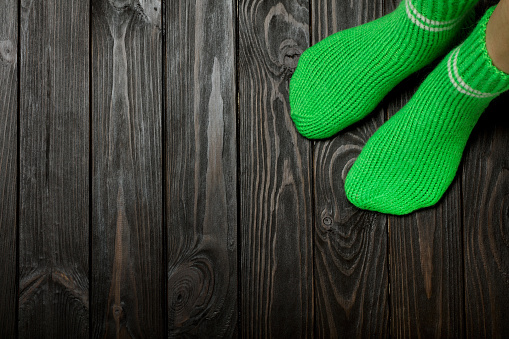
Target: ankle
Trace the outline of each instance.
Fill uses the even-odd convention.
[[[488,22],[486,30],[486,47],[489,55],[494,65],[500,70],[508,74],[509,74],[509,1],[502,0],[495,9]]]

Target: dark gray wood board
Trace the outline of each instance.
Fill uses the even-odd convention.
[[[16,308],[17,304],[16,265],[17,201],[17,145],[18,131],[17,127],[18,107],[18,5],[16,0],[0,0],[0,127],[0,235],[0,282],[0,287],[2,291],[0,298],[0,337],[6,338],[14,337],[16,330]]]
[[[313,273],[312,246],[313,212],[311,182],[311,142],[301,137],[296,130],[290,116],[288,97],[289,80],[297,64],[298,57],[309,44],[309,7],[307,1],[273,1],[243,0],[238,2],[239,38],[238,82],[239,86],[240,205],[241,259],[241,328],[243,337],[313,337]]]
[[[398,85],[368,117],[327,140],[313,142],[299,136],[290,117],[287,88],[302,51],[333,33],[371,21],[393,10],[401,1],[271,0],[164,0],[98,0],[84,1],[0,0],[0,241],[0,337],[38,338],[249,337],[501,337],[509,331],[509,263],[507,155],[509,128],[506,117],[509,98],[505,93],[492,103],[473,132],[455,181],[437,205],[399,218],[357,209],[346,200],[343,187],[346,174],[369,137],[408,101],[434,64],[413,75]],[[495,0],[481,0],[476,9],[478,19]]]
[[[92,5],[92,136],[93,178],[92,233],[91,312],[93,337],[151,338],[163,336],[165,314],[163,284],[162,250],[164,241],[162,237],[162,148],[161,122],[162,102],[162,64],[161,5],[159,1],[143,1],[144,7],[133,7],[135,2],[119,0],[93,0]]]
[[[172,337],[188,336],[209,337],[230,337],[237,334],[237,272],[237,175],[235,53],[235,6],[232,0],[180,0],[166,2],[166,88],[165,157],[167,241],[168,335]]]
[[[88,338],[89,330],[89,150],[89,3],[85,1],[21,0],[20,45],[20,166],[19,246],[19,318],[18,325],[20,338]]]
[[[332,138],[314,143],[315,220],[314,233],[314,244],[316,316],[316,333],[319,338],[377,336],[386,338],[389,334],[389,304],[387,230],[386,217],[382,214],[358,209],[347,200],[344,191],[344,181],[348,171],[368,139],[384,121],[385,111],[380,104],[368,117],[342,131]],[[383,1],[372,1],[340,2],[333,0],[313,0],[312,5],[312,21],[313,45],[336,32],[374,20],[385,13]]]
[[[509,95],[506,93],[493,101],[481,118],[479,123],[474,130],[465,151],[462,187],[464,196],[463,207],[464,233],[463,232],[464,250],[465,310],[466,338],[494,337],[502,337],[509,332],[509,186],[509,162],[507,154],[509,147],[509,126],[507,119]]]

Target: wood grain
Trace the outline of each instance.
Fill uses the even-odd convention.
[[[93,180],[92,241],[92,302],[91,313],[93,326],[92,337],[141,338],[162,337],[164,327],[163,289],[162,248],[162,170],[161,113],[162,109],[161,10],[161,1],[95,0],[92,4],[92,61]]]
[[[0,0],[0,126],[3,126],[0,130],[0,235],[0,273],[0,287],[2,291],[0,298],[0,338],[11,338],[15,336],[16,330],[16,300],[17,296],[16,275],[16,240],[17,218],[16,212],[17,204],[17,145],[18,131],[17,127],[18,107],[18,55],[17,51],[18,45],[18,10],[17,1],[11,0]]]
[[[300,55],[309,44],[309,7],[307,1],[277,1],[241,0],[239,4],[239,58],[238,62],[239,108],[240,181],[241,255],[241,320],[242,336],[251,337],[297,338],[313,336],[313,295],[312,276],[313,272],[312,249],[311,143],[298,134],[290,117],[290,109],[288,101],[288,85]]]
[[[237,333],[237,184],[236,110],[234,8],[231,0],[180,0],[167,3],[166,50],[167,65],[166,92],[168,105],[165,140],[167,147],[165,158],[167,171],[165,192],[167,199],[168,243],[168,314],[169,336],[230,337]]]
[[[0,253],[0,338],[43,338],[262,337],[285,338],[312,337],[502,337],[509,332],[509,165],[505,151],[509,148],[509,123],[505,119],[509,94],[496,98],[472,133],[457,177],[438,205],[401,217],[358,210],[346,200],[343,187],[346,174],[369,137],[408,101],[433,65],[411,76],[392,91],[370,116],[328,140],[311,142],[298,135],[289,114],[288,85],[301,53],[309,46],[338,31],[376,19],[394,9],[400,0],[239,0],[171,0],[162,5],[161,0],[0,0]],[[478,18],[496,0],[481,0],[476,10]]]
[[[20,47],[21,58],[20,71],[20,143],[19,278],[19,338],[60,338],[64,337],[87,338],[89,334],[89,280],[88,276],[89,184],[89,31],[89,4],[85,1],[21,0]]]
[[[355,337],[376,336],[385,337],[389,336],[389,297],[386,217],[382,214],[359,210],[347,200],[344,191],[344,181],[348,171],[368,139],[384,121],[384,111],[380,105],[369,117],[347,128],[333,138],[315,143],[314,149],[315,193],[315,233],[314,237],[315,255],[316,332],[319,338]],[[363,1],[353,2],[329,0],[313,0],[312,23],[313,43],[320,41],[333,33],[371,21],[384,14],[383,1]]]
[[[491,337],[504,337],[509,331],[509,168],[509,162],[506,151],[509,147],[509,124],[505,117],[509,100],[509,94],[504,94],[492,102],[473,132],[465,151],[463,181],[464,206],[463,211],[464,228],[465,270],[464,274],[465,284],[465,307],[466,337],[472,338]]]

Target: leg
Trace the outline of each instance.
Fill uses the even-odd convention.
[[[486,43],[488,52],[495,66],[509,75],[509,0],[501,0],[492,15],[488,23],[486,33]]]

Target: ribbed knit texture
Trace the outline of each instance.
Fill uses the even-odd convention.
[[[467,139],[481,114],[493,98],[509,89],[509,75],[501,71],[494,66],[487,52],[485,40],[486,25],[494,7],[487,11],[471,34],[464,42],[449,53],[428,76],[408,103],[376,131],[368,141],[346,177],[345,186],[346,195],[351,202],[360,208],[398,215],[406,214],[418,209],[434,205],[442,196],[451,183],[457,171]]]
[[[371,112],[389,91],[408,75],[428,64],[439,55],[444,53],[457,34],[477,0],[463,0],[459,1],[447,0],[402,0],[395,11],[374,21],[336,33],[307,49],[300,57],[297,68],[290,82],[290,96],[291,116],[298,130],[303,136],[314,139],[330,137],[349,125],[361,119]]]

